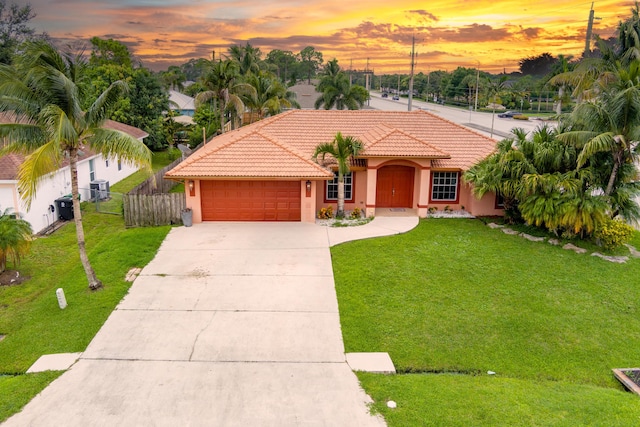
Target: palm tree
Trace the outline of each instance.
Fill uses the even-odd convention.
[[[324,163],[325,156],[329,155],[333,157],[337,163],[338,171],[338,195],[336,216],[340,218],[344,216],[344,176],[350,172],[350,162],[353,157],[357,156],[363,147],[361,142],[357,138],[349,136],[343,137],[339,131],[332,142],[318,145],[313,155],[315,162],[320,155]]]
[[[495,80],[490,79],[492,78],[486,77],[486,83],[487,83],[485,88],[487,97],[492,106],[492,117],[491,134],[491,138],[493,138],[494,123],[495,117],[495,107],[500,97],[500,95],[504,93],[507,88],[507,81],[508,77],[504,75]]]
[[[255,48],[247,42],[245,46],[233,45],[228,50],[232,60],[238,63],[240,74],[245,76],[251,73],[256,75],[260,70],[260,65],[262,62],[261,58],[262,54],[259,48]]]
[[[248,75],[247,82],[256,89],[255,97],[246,97],[245,103],[250,109],[252,113],[252,121],[253,119],[253,112],[257,112],[259,119],[280,113],[282,110],[292,108],[301,108],[295,98],[296,94],[285,87],[276,76],[271,73],[261,72],[257,74]]]
[[[340,68],[336,58],[326,64],[324,74],[320,82],[316,88],[317,92],[323,93],[315,102],[315,109],[322,107],[327,110],[334,108],[341,110],[345,109],[354,110],[361,108],[369,97],[369,93],[364,87],[357,85],[351,85],[347,76]]]
[[[562,141],[573,144],[580,150],[577,163],[578,168],[589,165],[607,173],[601,185],[605,195],[612,197],[615,202],[617,189],[635,180],[636,170],[635,165],[640,155],[640,62],[632,61],[627,68],[618,61],[615,71],[607,73],[607,78],[595,80],[593,87],[599,95],[593,100],[580,103],[574,110],[569,118],[572,129],[557,136]],[[636,219],[637,211],[632,205],[625,206],[613,203],[612,215],[621,214],[627,219]]]
[[[16,118],[16,123],[0,125],[0,138],[5,138],[8,143],[0,153],[14,152],[27,155],[18,172],[18,188],[28,210],[40,183],[49,173],[58,169],[64,160],[69,160],[73,200],[79,201],[77,164],[80,150],[86,147],[107,157],[116,156],[126,162],[131,162],[150,170],[151,153],[143,143],[125,133],[102,127],[112,106],[118,101],[121,94],[126,93],[127,87],[123,81],[116,81],[107,88],[85,112],[81,108],[83,94],[80,88],[84,63],[80,57],[61,53],[44,41],[25,43],[22,54],[14,61],[14,67],[0,66],[0,112],[12,112]],[[95,290],[103,286],[92,268],[86,250],[80,203],[72,203],[80,258],[91,289]]]
[[[202,84],[207,90],[196,95],[196,107],[213,99],[219,106],[221,132],[225,132],[226,115],[229,113],[239,116],[244,112],[245,106],[240,95],[255,96],[255,89],[249,84],[241,81],[240,76],[239,65],[235,62],[231,60],[224,61],[211,61],[209,69],[202,80]]]
[[[571,72],[575,66],[571,63],[572,55],[566,56],[562,55],[558,55],[558,61],[554,65],[551,73],[553,76],[548,82],[552,87],[556,87],[558,91],[556,109],[556,113],[559,117],[562,113],[562,105],[564,100],[565,102],[568,95],[567,89],[574,83]]]
[[[12,260],[15,266],[20,263],[20,258],[28,253],[30,248],[32,231],[30,223],[16,216],[11,214],[11,209],[9,208],[0,212],[0,274],[6,269],[7,260]]]

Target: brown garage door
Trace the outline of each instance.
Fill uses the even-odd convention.
[[[202,218],[206,221],[301,221],[301,187],[299,181],[201,181]]]

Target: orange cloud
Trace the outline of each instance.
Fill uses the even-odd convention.
[[[163,69],[170,65],[183,63],[194,57],[210,57],[212,51],[225,52],[229,45],[248,42],[266,52],[275,48],[297,52],[310,44],[323,53],[326,59],[338,58],[344,66],[353,61],[353,67],[364,68],[368,57],[370,66],[378,72],[408,72],[411,41],[415,36],[419,71],[480,65],[486,71],[517,70],[518,59],[543,53],[580,55],[584,48],[590,2],[555,0],[525,1],[521,0],[491,1],[434,0],[429,2],[406,0],[387,1],[367,0],[300,2],[296,0],[285,0],[265,2],[222,0],[210,2],[181,0],[168,3],[160,0],[99,1],[63,0],[31,0],[31,4],[38,17],[32,21],[38,29],[48,32],[52,37],[68,41],[98,37],[117,39],[128,45],[134,55],[150,68]],[[629,16],[634,1],[604,0],[595,2],[596,17],[594,33],[607,37],[611,36],[619,21]]]

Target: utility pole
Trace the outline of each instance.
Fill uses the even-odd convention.
[[[594,11],[593,7],[594,3],[592,1],[591,9],[589,15],[588,25],[587,27],[586,36],[585,49],[583,55],[583,57],[588,57],[591,52],[590,48],[592,33],[593,24],[594,16]]]
[[[413,89],[414,75],[415,59],[416,55],[415,50],[415,36],[412,36],[412,44],[411,59],[410,78],[409,83],[408,106],[408,112],[412,111],[412,103]]]
[[[585,49],[583,53],[583,58],[589,57],[591,53],[591,48],[590,50],[592,34],[594,20],[600,20],[601,18],[593,16],[595,12],[593,8],[594,3],[592,2],[588,23],[586,34]]]
[[[479,61],[478,64],[476,80],[476,87],[475,100],[474,111],[478,112],[477,111],[478,101],[479,80]]]
[[[430,67],[428,67],[427,84],[427,89],[426,102],[429,102],[429,95],[431,91],[430,86]]]

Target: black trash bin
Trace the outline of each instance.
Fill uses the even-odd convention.
[[[64,220],[70,220],[74,219],[73,206],[73,201],[72,197],[62,197],[55,200],[56,206],[58,213],[58,218]]]

